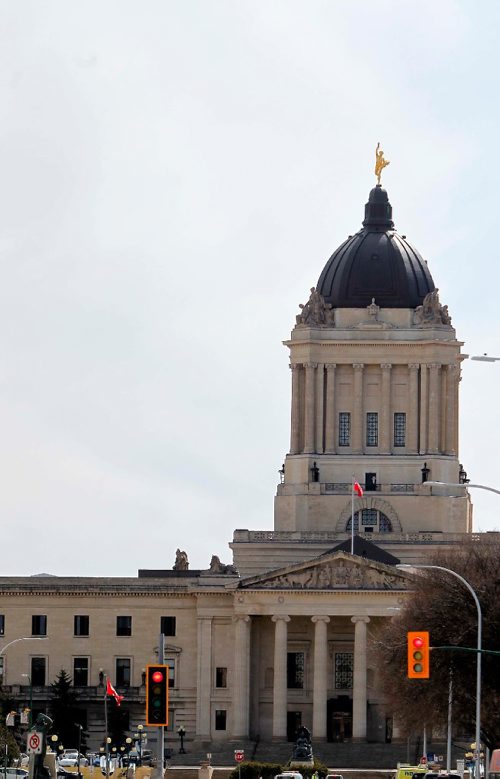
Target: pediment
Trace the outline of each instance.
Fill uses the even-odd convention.
[[[265,574],[244,579],[240,583],[239,589],[290,590],[399,590],[407,588],[407,580],[403,573],[391,566],[354,556],[344,552],[340,551],[327,555],[323,555],[310,561],[274,570]]]

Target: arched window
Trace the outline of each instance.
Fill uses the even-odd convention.
[[[388,517],[382,512],[376,509],[362,509],[361,512],[357,511],[354,515],[354,532],[359,534],[359,524],[360,512],[361,514],[361,525],[362,529],[367,528],[373,529],[373,532],[386,533],[392,532],[392,526]],[[352,518],[350,517],[346,526],[346,531],[350,533],[352,525]]]

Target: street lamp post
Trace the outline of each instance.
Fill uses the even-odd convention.
[[[181,754],[185,754],[184,744],[184,740],[185,734],[186,733],[185,728],[181,725],[179,727],[177,731],[180,739],[180,746],[179,753]]]
[[[75,726],[78,730],[78,741],[77,764],[77,774],[79,778],[80,779],[80,762],[81,742],[81,738],[83,727],[81,724],[75,722]]]
[[[468,581],[454,570],[441,566],[436,565],[416,564],[412,565],[404,564],[400,564],[396,566],[399,569],[424,569],[439,570],[450,574],[459,579],[472,595],[477,609],[477,648],[476,655],[477,659],[476,680],[476,748],[477,758],[475,764],[475,775],[476,779],[481,779],[480,774],[480,757],[481,729],[481,668],[482,646],[482,616],[481,607],[476,593]]]
[[[454,488],[476,488],[481,489],[495,493],[500,495],[500,490],[496,489],[492,487],[480,484],[466,483],[456,483],[436,481],[428,481],[424,483],[429,487],[438,486]]]

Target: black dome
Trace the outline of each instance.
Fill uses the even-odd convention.
[[[322,271],[317,286],[318,293],[335,308],[363,308],[370,304],[373,298],[378,306],[392,308],[415,308],[422,304],[424,297],[436,288],[423,258],[406,240],[395,231],[392,219],[392,209],[386,190],[378,184],[370,193],[368,202],[365,207],[365,217],[362,230],[347,239],[333,254]]]

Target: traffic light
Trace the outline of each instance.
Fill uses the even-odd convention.
[[[412,631],[407,633],[408,678],[417,679],[428,679],[430,675],[429,666],[429,656],[430,652],[429,641],[429,632],[425,631]]]
[[[152,726],[168,726],[168,673],[169,669],[167,665],[148,665],[146,668],[146,724]]]

